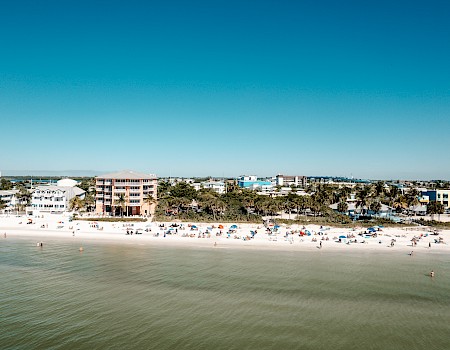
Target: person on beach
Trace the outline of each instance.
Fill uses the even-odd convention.
[[[431,242],[429,242],[429,248],[431,248]]]
[[[322,247],[322,241],[320,241],[319,246],[320,244],[320,250]]]

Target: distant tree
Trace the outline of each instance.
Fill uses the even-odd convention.
[[[337,207],[337,211],[341,213],[347,213],[348,209],[348,204],[346,202],[342,201],[340,202],[339,202]]]
[[[432,220],[434,219],[434,215],[437,214],[439,215],[438,220],[440,220],[440,214],[443,214],[444,212],[444,206],[442,203],[434,201],[431,201],[427,206],[427,214],[431,215]]]
[[[0,182],[0,190],[11,190],[13,188],[13,184],[10,181],[3,178],[2,178]]]
[[[172,187],[170,183],[166,181],[162,181],[158,183],[158,199],[166,197],[169,193],[171,187]]]
[[[195,199],[197,196],[197,192],[192,186],[185,182],[180,182],[170,188],[170,196],[174,197],[181,198]]]
[[[370,204],[370,210],[371,210],[377,214],[379,213],[382,207],[381,203],[378,201],[376,201]]]
[[[78,187],[82,189],[86,192],[90,192],[90,189],[94,187],[95,187],[95,178],[83,178],[78,186]]]

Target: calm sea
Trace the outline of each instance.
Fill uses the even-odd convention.
[[[323,251],[307,252],[281,252],[238,249],[159,247],[102,243],[84,243],[84,253],[78,252],[79,241],[48,240],[42,249],[35,246],[36,239],[0,239],[0,349],[276,349],[450,349],[450,259],[448,255],[417,251],[412,257],[402,253],[340,253]],[[432,269],[437,272],[434,279],[425,275]]]

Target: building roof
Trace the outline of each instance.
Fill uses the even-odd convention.
[[[85,193],[85,191],[78,187],[74,186],[75,187],[65,186],[57,186],[51,185],[47,186],[43,185],[45,186],[38,186],[37,185],[36,190],[48,191],[46,190],[53,191],[60,191],[65,193],[70,197],[79,196]]]
[[[18,190],[0,190],[0,195],[5,196],[10,195],[14,195],[18,193],[20,191]]]
[[[96,177],[98,179],[156,179],[156,175],[152,174],[146,174],[129,170],[123,170],[118,172],[106,174]]]
[[[65,178],[58,181],[57,182],[57,186],[66,187],[72,187],[76,186],[78,182],[72,179],[66,178]]]

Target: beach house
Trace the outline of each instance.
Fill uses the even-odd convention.
[[[154,208],[157,197],[157,177],[153,174],[146,174],[128,170],[124,170],[119,172],[106,174],[96,177],[96,213],[106,215],[149,215]],[[151,200],[153,197],[153,203]]]
[[[20,191],[16,190],[0,190],[0,200],[4,205],[2,209],[0,209],[0,212],[5,213],[13,211],[18,201],[16,194]]]
[[[62,213],[70,209],[70,202],[73,197],[78,197],[82,200],[85,196],[85,191],[75,185],[78,183],[74,180],[68,179],[63,179],[58,181],[56,185],[46,185],[38,186],[32,191],[31,206],[27,208],[27,214],[31,215],[35,215],[42,212],[47,213]]]
[[[226,186],[224,182],[220,181],[206,181],[200,183],[200,188],[209,189],[210,189],[219,194],[223,194],[226,193]]]

